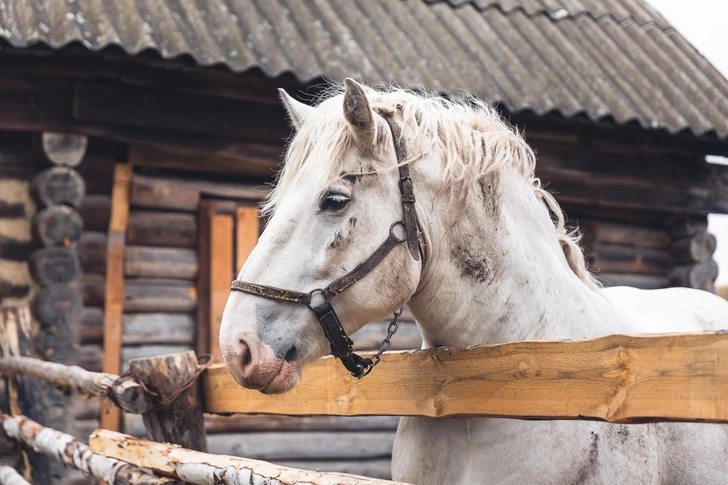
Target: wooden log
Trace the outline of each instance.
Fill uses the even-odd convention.
[[[150,392],[152,404],[161,407],[144,413],[143,418],[148,437],[154,441],[173,443],[188,448],[200,451],[207,451],[207,443],[199,382],[196,381],[198,364],[196,355],[192,350],[184,353],[141,359],[134,359],[129,362],[131,373],[138,382],[143,382]],[[192,384],[178,395],[180,389],[188,383]]]
[[[200,197],[202,193],[218,197],[239,199],[259,202],[268,192],[267,187],[241,184],[218,183],[203,181],[193,181],[185,179],[165,178],[134,175],[131,186],[131,203],[136,206],[154,209],[169,209],[179,211],[197,212],[200,204]]]
[[[0,485],[31,485],[28,481],[13,468],[9,466],[0,466]]]
[[[161,344],[153,345],[130,346],[124,346],[122,349],[122,368],[125,372],[129,368],[128,361],[135,359],[143,359],[182,353],[192,350],[190,345],[173,345]]]
[[[92,194],[87,194],[81,201],[78,207],[78,210],[83,220],[85,230],[90,231],[101,231],[105,233],[108,230],[111,212],[111,199],[108,195]]]
[[[191,284],[184,286],[151,286],[139,285],[133,280],[127,280],[127,284],[124,297],[124,304],[123,308],[125,313],[145,313],[192,312],[196,309],[197,295],[196,288]]]
[[[82,233],[76,248],[81,271],[85,274],[95,274],[104,275],[106,272],[106,263],[108,240],[105,232],[91,232],[87,231]]]
[[[84,306],[79,320],[76,326],[76,332],[79,337],[80,344],[89,343],[101,343],[103,339],[103,331],[104,327],[103,314],[103,308],[99,307],[90,307]]]
[[[69,247],[57,246],[51,246],[39,249],[33,252],[29,261],[29,268],[34,280],[42,286],[47,286],[60,283],[69,283],[77,279],[80,274],[80,265],[75,250]]]
[[[239,387],[223,366],[213,365],[203,376],[204,411],[215,413],[257,413],[299,415],[386,415],[444,417],[459,416],[543,419],[588,419],[627,423],[657,421],[728,422],[728,403],[723,398],[728,392],[728,368],[722,364],[728,359],[728,334],[719,331],[686,334],[639,336],[613,335],[601,338],[566,341],[529,341],[480,346],[466,349],[449,348],[385,353],[378,367],[364,380],[353,379],[335,359],[326,357],[304,368],[297,387],[282,395],[267,395]]]
[[[73,389],[83,394],[109,399],[127,412],[138,414],[146,411],[151,408],[152,404],[142,386],[131,380],[120,380],[118,375],[94,372],[88,371],[78,366],[53,363],[27,357],[1,357],[0,362],[0,374],[18,374],[31,375],[51,382],[57,386],[66,389]]]
[[[102,372],[103,368],[103,362],[104,354],[103,347],[100,345],[91,344],[81,345],[78,351],[78,360],[76,364],[85,369],[92,372]]]
[[[598,272],[640,274],[663,276],[667,273],[673,262],[669,250],[659,249],[637,246],[628,246],[603,243],[594,251],[585,252],[591,269]]]
[[[33,313],[43,326],[61,326],[75,323],[80,318],[83,307],[83,298],[81,293],[76,286],[65,284],[55,284],[39,290],[36,294],[33,300]]]
[[[32,376],[15,374],[7,377],[10,413],[17,415],[26,414],[49,424],[64,427],[68,425],[68,418],[64,411],[65,395],[48,382]],[[8,305],[0,306],[0,356],[4,358],[33,357],[34,351],[34,343],[32,335],[32,323],[28,305]],[[39,454],[34,450],[22,451],[26,479],[30,479],[31,474],[36,483],[52,483],[56,478],[64,475],[62,467],[51,459]]]
[[[76,331],[76,326],[74,321],[72,324],[66,323],[62,325],[55,325],[45,326],[38,336],[37,341],[37,348],[43,358],[51,362],[66,364],[70,364],[74,363],[77,357],[76,352],[80,346],[79,337]]]
[[[78,172],[70,168],[62,167],[53,167],[42,172],[34,179],[31,185],[31,193],[38,204],[42,207],[49,206],[55,204],[63,204],[75,207],[79,205],[85,194],[85,182]]]
[[[25,218],[26,211],[25,210],[25,204],[22,202],[9,202],[4,200],[0,200],[0,218],[7,219]]]
[[[627,286],[645,289],[655,289],[666,288],[670,286],[669,279],[665,276],[644,275],[636,274],[624,274],[604,272],[600,272],[595,275],[601,284],[606,287],[617,286]]]
[[[670,234],[675,238],[681,238],[707,232],[708,228],[708,221],[707,216],[678,216],[668,220],[667,227]]]
[[[55,166],[75,167],[79,165],[83,159],[88,145],[88,137],[69,133],[50,132],[34,133],[33,140],[33,144],[34,150],[39,159],[47,165]]]
[[[128,244],[143,246],[159,246],[173,248],[195,248],[197,241],[197,224],[196,217],[191,214],[175,213],[152,211],[135,211],[130,214],[127,236]]]
[[[716,249],[717,243],[715,236],[706,232],[699,232],[694,235],[675,240],[670,248],[671,255],[676,263],[685,263],[706,262],[710,260]]]
[[[677,286],[707,290],[712,291],[714,282],[718,275],[718,265],[713,259],[704,263],[698,263],[691,265],[682,265],[673,267],[668,276],[670,282],[673,286]]]
[[[196,279],[198,267],[196,250],[185,248],[166,248],[142,246],[128,246],[126,250],[124,270],[127,277],[135,277],[167,278],[186,279]]]
[[[355,350],[378,350],[382,340],[386,337],[389,320],[370,323],[355,333],[353,338]],[[391,341],[393,343],[389,350],[414,350],[422,348],[422,338],[415,322],[399,322],[399,327],[397,332]]]
[[[35,245],[32,241],[12,238],[7,236],[0,235],[0,259],[4,259],[16,261],[27,261],[35,247]]]
[[[30,289],[28,285],[18,285],[0,278],[0,301],[6,298],[22,298],[26,297],[30,293]]]
[[[399,421],[399,416],[355,416],[351,417],[331,416],[287,416],[265,415],[249,415],[237,414],[228,416],[212,415],[207,414],[205,418],[207,434],[251,432],[294,431],[396,431]]]
[[[263,432],[230,433],[210,435],[208,439],[210,452],[216,454],[237,456],[268,461],[291,460],[359,459],[381,458],[391,456],[395,431],[322,431],[292,432],[280,431],[275,433]]]
[[[223,476],[231,483],[246,483],[250,482],[262,485],[290,485],[304,483],[315,485],[382,485],[396,483],[351,475],[321,473],[282,467],[268,463],[244,458],[214,455],[139,439],[119,433],[100,430],[91,435],[89,445],[94,452],[130,463],[161,473],[199,484],[214,485],[220,481],[218,477]]]
[[[35,238],[41,245],[46,246],[60,245],[68,247],[78,242],[81,236],[83,229],[83,221],[80,214],[74,209],[64,205],[55,204],[47,207],[41,210],[35,214],[32,224],[33,234]]]
[[[148,314],[126,314],[123,318],[123,345],[168,344],[181,344],[192,345],[194,340],[195,319],[189,314],[167,313],[150,313]]]
[[[86,306],[90,306],[103,307],[105,299],[105,279],[104,275],[92,274],[83,274],[80,278],[78,285],[82,295],[83,303]]]
[[[114,171],[114,183],[112,193],[112,208],[108,234],[107,265],[104,304],[104,344],[103,371],[112,374],[120,374],[121,364],[122,319],[125,295],[124,282],[125,236],[128,223],[130,183],[132,176],[132,166],[123,164],[116,164]],[[118,430],[120,425],[120,413],[116,408],[103,404],[104,409],[101,416],[101,426],[107,429]]]
[[[179,482],[151,474],[133,465],[111,458],[93,453],[88,446],[77,440],[72,436],[50,428],[43,426],[24,416],[18,416],[10,417],[6,415],[1,415],[2,427],[9,436],[22,442],[43,454],[58,460],[65,466],[77,469],[112,484],[142,485],[175,484]]]
[[[591,219],[586,219],[578,218],[578,225],[584,236],[582,240],[582,246],[590,248],[594,248],[596,244],[602,243],[626,245],[629,246],[641,246],[653,248],[664,249],[668,248],[671,242],[671,238],[667,231],[662,229],[640,226],[632,224],[623,224]]]

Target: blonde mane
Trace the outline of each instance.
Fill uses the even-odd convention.
[[[366,87],[368,101],[373,109],[381,114],[392,115],[399,124],[408,129],[402,131],[407,140],[408,158],[404,163],[411,163],[434,151],[438,153],[444,165],[442,190],[461,200],[465,200],[486,176],[495,175],[504,167],[512,167],[531,184],[536,196],[544,202],[555,218],[555,232],[566,259],[573,272],[590,288],[597,288],[598,284],[587,268],[582,251],[578,244],[580,237],[577,231],[566,231],[564,216],[556,200],[544,189],[535,174],[536,155],[519,132],[510,126],[489,103],[470,97],[455,97],[445,98],[436,94],[420,93],[393,87],[375,90]],[[342,106],[343,86],[333,86],[319,100],[314,118],[304,121],[290,141],[286,151],[283,168],[278,175],[277,183],[262,205],[264,213],[271,213],[305,172],[310,171],[317,191],[321,192],[334,180],[340,178],[345,154],[354,144],[353,135],[343,115]],[[377,123],[376,140],[383,141],[388,137],[385,123]],[[316,160],[316,164],[304,163],[309,160]]]

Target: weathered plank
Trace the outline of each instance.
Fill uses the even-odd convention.
[[[381,485],[394,483],[371,478],[341,474],[326,474],[282,467],[264,462],[237,457],[208,454],[139,439],[123,434],[103,430],[99,430],[90,436],[89,445],[92,451],[161,473],[200,484],[213,485],[220,482],[218,477],[224,476],[233,483],[254,483],[264,485],[292,485],[298,483],[309,483],[313,485]]]
[[[187,248],[151,247],[146,246],[127,246],[124,269],[126,276],[133,277],[142,277],[188,279],[195,279],[198,271],[197,255],[195,250]]]
[[[172,443],[199,451],[207,451],[207,441],[203,416],[199,382],[195,381],[175,398],[176,393],[189,381],[196,378],[198,365],[197,358],[193,350],[183,353],[147,358],[133,359],[129,363],[131,373],[138,382],[143,382],[146,388],[150,391],[152,404],[162,408],[150,410],[142,414],[148,438],[158,442]]]
[[[333,357],[327,357],[303,369],[300,384],[290,392],[280,395],[267,395],[238,386],[223,366],[214,366],[207,371],[203,381],[206,413],[258,413],[300,415],[396,415],[440,417],[461,416],[490,416],[543,419],[590,419],[614,422],[673,421],[728,422],[728,368],[723,364],[728,358],[728,332],[704,332],[687,334],[640,336],[613,335],[600,338],[568,341],[525,341],[458,349],[451,348],[386,353],[378,367],[366,379],[356,380]]]
[[[233,272],[233,217],[225,214],[214,214],[211,219],[211,227],[209,236],[211,248],[210,275],[209,298],[210,305],[209,322],[209,331],[210,347],[209,351],[218,362],[222,359],[219,343],[219,334],[223,311],[229,295],[230,282],[234,279]]]
[[[141,485],[170,485],[178,483],[174,480],[158,477],[133,465],[91,452],[88,446],[71,436],[51,428],[44,427],[25,416],[14,416],[0,415],[2,426],[7,434],[31,447],[39,452],[56,459],[66,466],[77,469],[112,484]]]
[[[124,278],[125,234],[128,223],[129,205],[129,188],[132,175],[132,166],[124,164],[116,164],[114,174],[114,183],[112,193],[112,207],[108,233],[107,267],[105,284],[104,315],[105,326],[103,347],[104,351],[103,360],[103,371],[110,374],[120,374],[121,365],[122,319],[124,303]],[[101,426],[107,429],[118,430],[120,425],[120,411],[116,408],[104,403],[101,418]]]
[[[137,314],[125,314],[123,318],[123,345],[171,344],[182,344],[193,345],[195,321],[191,314],[177,313],[141,313]]]
[[[159,246],[173,248],[192,248],[196,246],[197,240],[197,222],[195,216],[191,214],[156,211],[133,211],[130,215],[127,235],[128,245],[151,246]]]
[[[219,197],[240,199],[258,202],[267,194],[268,190],[265,186],[258,186],[242,184],[219,183],[204,181],[195,181],[183,179],[154,177],[135,175],[131,187],[131,202],[136,206],[154,209],[168,209],[179,211],[195,212],[199,209],[201,193]]]
[[[173,286],[169,285],[149,286],[136,284],[136,280],[127,280],[124,299],[124,312],[129,313],[141,313],[192,312],[196,309],[197,295],[196,287],[189,283],[183,286],[175,285]]]
[[[260,231],[260,223],[256,207],[239,207],[236,211],[236,224],[235,271],[235,275],[239,272],[247,259],[257,244]]]

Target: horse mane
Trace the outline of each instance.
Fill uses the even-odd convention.
[[[397,122],[406,128],[408,159],[402,163],[411,163],[436,149],[444,163],[442,190],[464,201],[486,176],[495,174],[504,167],[514,168],[532,186],[535,196],[543,201],[553,216],[555,232],[569,266],[582,282],[595,290],[599,285],[587,268],[583,253],[578,244],[581,237],[577,230],[567,232],[564,216],[558,203],[542,186],[540,179],[535,176],[536,155],[521,134],[507,123],[491,104],[472,97],[460,96],[444,97],[434,93],[416,92],[391,86],[376,89],[365,87],[371,108],[382,114],[394,115]],[[312,179],[316,190],[322,192],[334,180],[340,178],[345,153],[356,143],[342,112],[343,85],[333,85],[317,99],[315,119],[305,120],[288,143],[283,168],[278,174],[276,184],[260,207],[264,213],[271,214],[303,174],[313,169],[305,160],[316,160]],[[388,134],[386,123],[377,123],[375,136],[382,147]]]

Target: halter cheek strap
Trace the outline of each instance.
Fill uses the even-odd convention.
[[[305,305],[311,309],[319,322],[331,347],[331,353],[342,361],[343,365],[351,372],[354,377],[360,378],[368,374],[379,361],[380,352],[375,359],[361,357],[353,352],[353,343],[344,329],[331,303],[331,299],[345,290],[367,275],[382,262],[391,251],[398,245],[406,242],[410,253],[415,261],[420,261],[421,255],[424,265],[424,252],[421,248],[419,239],[413,186],[408,165],[401,163],[405,158],[405,153],[399,141],[401,133],[398,127],[388,117],[384,117],[390,128],[395,147],[399,169],[399,183],[403,213],[403,220],[392,223],[387,239],[366,259],[347,274],[335,280],[323,289],[316,289],[306,293],[236,280],[232,282],[231,290],[238,291],[269,299]],[[398,226],[402,226],[405,234],[401,237],[396,234]],[[388,334],[386,341],[392,336]]]

